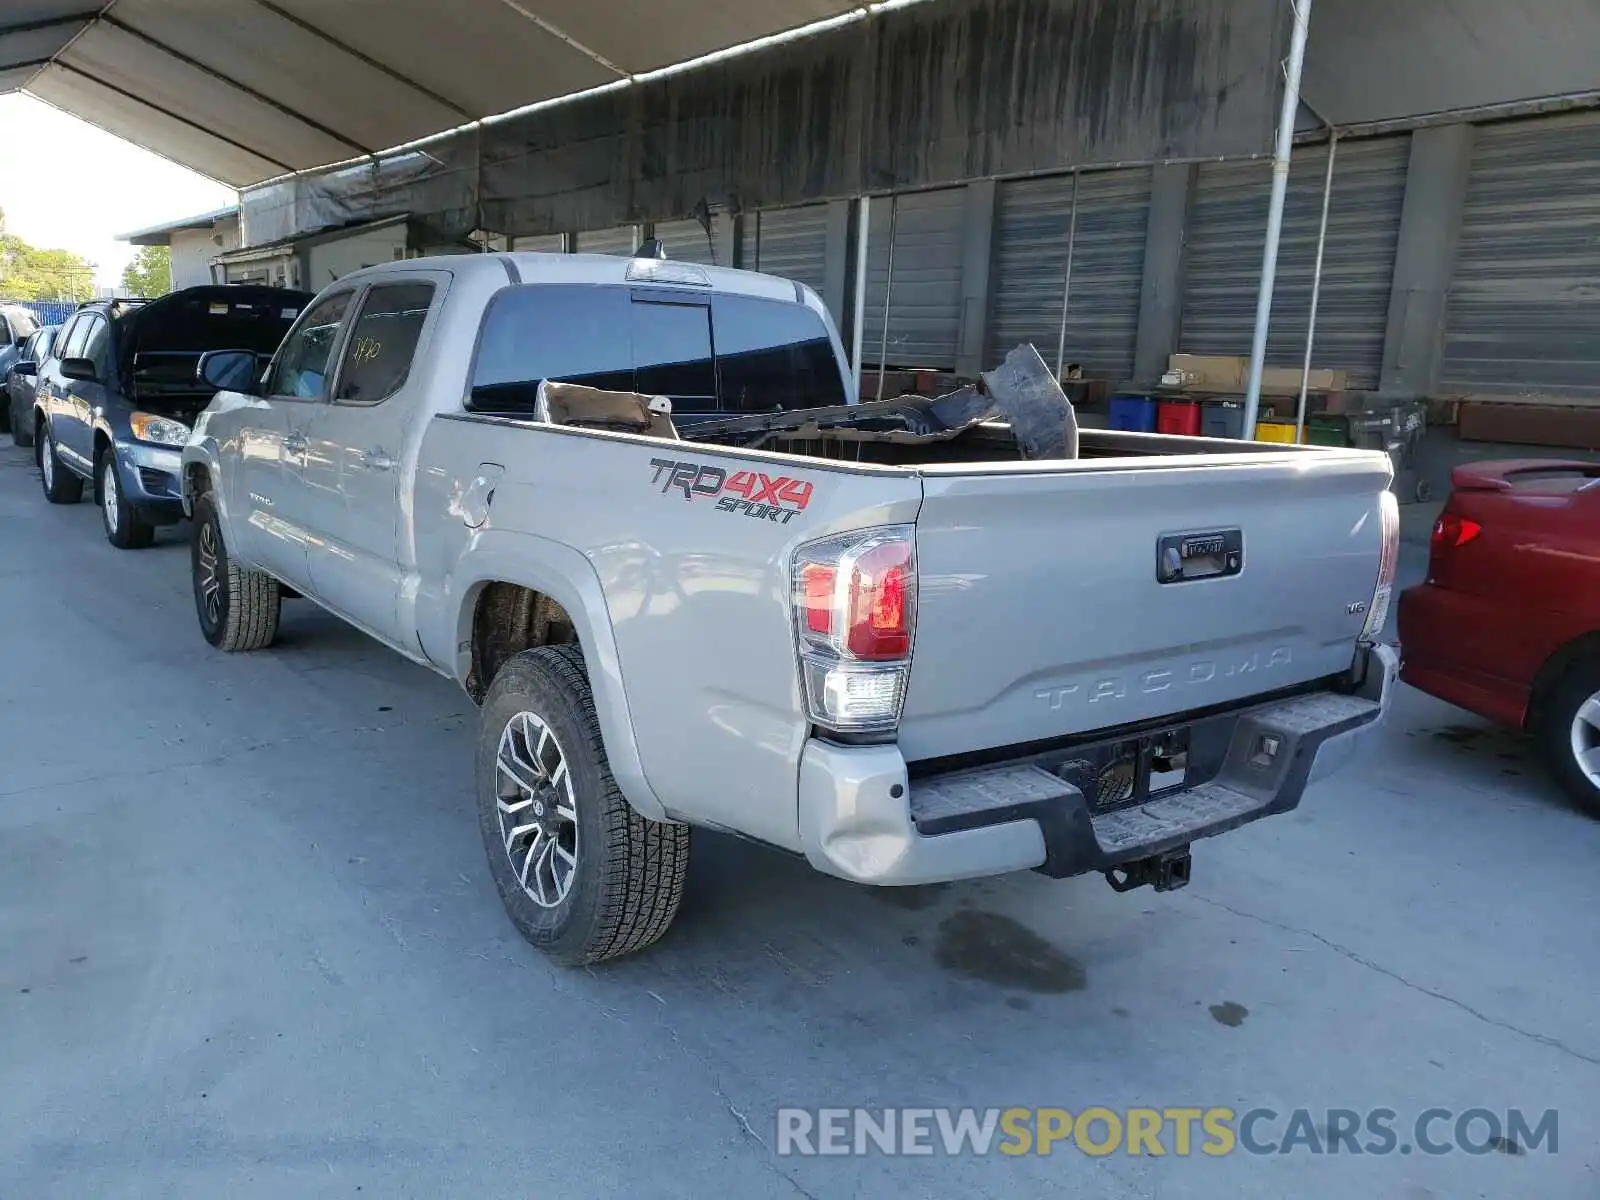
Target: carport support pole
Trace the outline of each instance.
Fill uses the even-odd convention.
[[[1055,368],[1058,382],[1063,382],[1064,354],[1070,299],[1070,293],[1077,226],[1080,172],[1074,169],[1063,290],[1063,301]]]
[[[879,378],[877,382],[875,399],[881,401],[883,397],[889,330],[890,309],[894,276],[894,252],[896,232],[898,196],[891,196],[886,286],[883,313],[883,322],[880,343]]]
[[[851,362],[854,376],[853,404],[861,398],[862,365],[864,346],[864,321],[866,298],[868,239],[870,210],[870,197],[864,195],[859,198],[857,206],[857,229]]]
[[[1309,373],[1311,369],[1323,267],[1338,138],[1338,130],[1331,130],[1311,294],[1304,356],[1297,408],[1296,443],[1303,440],[1307,410]]]
[[[1285,69],[1285,86],[1277,133],[1266,238],[1259,284],[1258,301],[1244,409],[1244,438],[1254,440],[1259,412],[1261,381],[1266,351],[1285,200],[1289,173],[1312,0],[1290,0],[1293,22],[1290,52]]]

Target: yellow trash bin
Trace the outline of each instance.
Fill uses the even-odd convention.
[[[1257,423],[1255,441],[1264,442],[1294,444],[1296,440],[1296,427],[1294,422],[1288,422],[1272,420],[1262,420]]]

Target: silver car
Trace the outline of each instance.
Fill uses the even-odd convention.
[[[59,325],[50,325],[38,328],[23,340],[16,358],[4,375],[6,399],[5,412],[14,443],[19,446],[31,446],[34,441],[30,413],[37,385],[39,365],[51,355]]]

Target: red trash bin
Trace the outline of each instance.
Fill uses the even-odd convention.
[[[1201,432],[1202,409],[1198,401],[1162,401],[1158,406],[1157,432],[1164,434],[1186,436],[1199,436]]]

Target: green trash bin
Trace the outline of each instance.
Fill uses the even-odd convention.
[[[1348,447],[1351,443],[1347,424],[1343,419],[1337,418],[1326,417],[1309,419],[1305,429],[1305,440],[1306,444],[1333,447]]]

